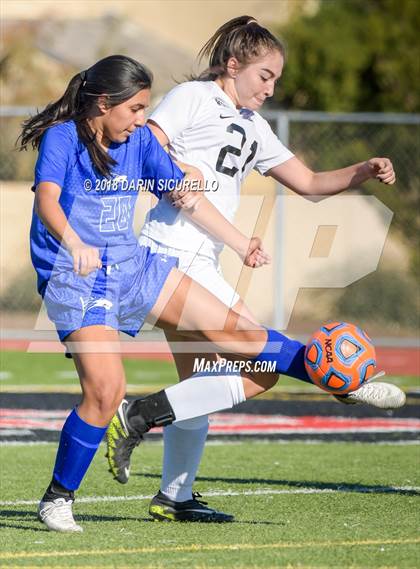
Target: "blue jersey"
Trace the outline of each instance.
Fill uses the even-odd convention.
[[[163,149],[148,127],[139,128],[123,143],[112,143],[109,148],[109,154],[116,162],[109,179],[103,177],[94,170],[87,148],[79,139],[74,121],[68,121],[48,129],[43,136],[35,169],[35,187],[41,182],[54,182],[61,187],[59,202],[71,226],[83,242],[99,249],[102,261],[106,265],[118,264],[134,256],[138,247],[132,224],[136,199],[140,191],[150,190],[159,198],[185,176]],[[32,262],[38,274],[38,289],[42,294],[53,270],[72,270],[73,262],[71,255],[48,231],[34,210],[30,236]]]

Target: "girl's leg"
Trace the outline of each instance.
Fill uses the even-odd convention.
[[[194,339],[208,340],[220,350],[255,361],[255,369],[259,369],[262,363],[271,363],[273,371],[311,383],[304,365],[304,345],[283,335],[275,330],[265,329],[226,307],[208,291],[174,268],[166,281],[163,292],[151,312],[162,329],[173,331],[181,328],[183,334]],[[219,375],[215,377],[204,377],[197,381],[192,379],[170,387],[161,392],[133,402],[127,415],[133,430],[140,435],[155,426],[163,426],[176,421],[183,421],[232,407],[251,396],[249,380],[225,375]],[[345,397],[383,408],[396,408],[404,405],[404,394],[396,387],[383,383],[364,386],[360,387],[358,391]],[[253,374],[252,389],[255,381]]]
[[[74,491],[77,490],[95,454],[106,431],[108,423],[114,414],[125,392],[125,379],[120,354],[111,352],[118,340],[118,333],[103,326],[91,326],[77,331],[69,335],[66,343],[71,344],[71,351],[80,379],[82,390],[82,400],[79,406],[70,413],[62,429],[52,480],[42,499],[39,510],[39,517],[50,529],[58,531],[82,531],[74,521],[71,511],[71,505],[74,499]],[[97,352],[84,350],[91,347]],[[77,345],[81,350],[74,349]]]
[[[251,322],[230,309],[207,290],[189,277],[174,268],[169,275],[157,300],[150,313],[149,319],[165,330],[171,332],[178,332],[193,340],[213,342],[223,352],[228,352],[246,356],[254,357],[262,351],[267,339],[267,334],[264,328]]]
[[[117,331],[104,326],[90,326],[79,330],[71,334],[67,339],[69,346],[81,346],[82,351],[86,345],[90,351],[85,353],[71,350],[82,388],[82,399],[78,407],[78,416],[86,422],[102,427],[107,425],[124,397],[126,388],[125,375],[121,357],[115,347],[119,345],[119,337]],[[94,352],[96,345],[99,351]]]
[[[212,353],[189,353],[179,352],[176,348],[177,344],[192,341],[182,333],[165,331],[165,335],[170,346],[177,370],[180,381],[187,379],[194,375],[195,371],[194,367],[195,361],[199,361],[203,359],[211,364],[221,358],[220,354]],[[251,374],[242,373],[244,388],[247,399],[251,398],[263,393],[273,387],[278,381],[278,374],[265,372],[254,372]],[[242,299],[241,299],[230,309],[253,324],[259,326],[256,319]]]
[[[163,431],[164,447],[162,476],[160,489],[167,497],[176,502],[183,502],[192,499],[192,488],[201,459],[208,431],[208,417],[205,415],[198,418],[166,426]],[[194,354],[180,352],[177,348],[180,344],[184,344],[190,340],[181,334],[170,332],[164,332],[171,348],[180,381],[187,379],[193,375],[194,361],[195,357],[205,357],[207,361],[217,361],[217,354]]]
[[[164,427],[164,449],[161,491],[173,501],[178,502],[190,500],[192,495],[192,487],[196,476],[203,452],[208,430],[208,419],[206,415],[200,417],[176,423]],[[166,331],[165,335],[171,348],[180,381],[187,379],[194,375],[194,362],[204,360],[211,364],[221,359],[217,353],[185,353],[176,348],[188,342],[189,338],[179,333]],[[244,374],[242,379],[246,386],[247,398],[260,394],[275,384],[278,378],[277,374],[259,373],[254,376]],[[241,299],[232,309],[255,324],[258,323]],[[209,509],[205,514],[214,518],[215,516],[226,517],[226,515]]]
[[[160,327],[167,331],[178,331],[194,340],[209,341],[217,347],[218,353],[229,353],[251,359],[257,359],[261,362],[270,360],[275,364],[275,371],[310,382],[303,363],[304,345],[288,338],[275,330],[266,329],[245,317],[230,309],[199,284],[174,268],[167,279],[161,293],[150,314],[153,321]]]
[[[208,419],[207,415],[165,426],[163,433],[164,444],[163,465],[160,489],[162,493],[175,503],[169,511],[168,520],[177,515],[177,503],[191,500],[192,490],[203,452],[208,430]],[[185,353],[177,348],[184,343],[188,342],[188,338],[179,333],[165,332],[166,337],[171,348],[180,381],[187,379],[194,374],[194,361],[204,359],[212,364],[220,359],[220,355],[214,353],[197,354]],[[255,378],[242,376],[242,381],[250,383],[247,387],[248,397],[254,396],[265,391],[275,384],[278,378],[277,374],[262,374],[255,374]],[[234,518],[229,515],[206,507],[200,514],[200,521],[208,519],[221,522],[230,521]],[[239,301],[233,308],[236,312],[240,312],[252,321],[257,322],[243,302]],[[190,514],[183,503],[182,515],[184,519],[197,520],[196,505],[192,504]],[[165,517],[165,504],[161,504],[160,515]],[[153,504],[152,502],[151,511],[152,515]],[[201,381],[198,377],[195,381]],[[159,500],[158,496],[153,500]]]
[[[208,430],[208,422],[207,415],[197,418],[170,425],[164,428],[164,452],[161,491],[175,501],[182,501],[190,499],[193,485],[201,459]],[[217,353],[193,354],[176,349],[180,344],[188,342],[188,338],[179,333],[165,332],[166,337],[172,352],[180,381],[187,379],[194,375],[194,362],[203,359],[211,364],[221,359]],[[271,388],[278,381],[278,374],[260,372],[253,375],[242,374],[247,398],[253,397]],[[239,300],[232,309],[256,324],[256,320],[243,301]]]
[[[311,383],[304,365],[304,345],[283,335],[275,330],[263,328],[228,308],[205,289],[174,268],[168,278],[161,294],[151,312],[161,328],[172,331],[181,329],[183,334],[193,339],[206,340],[216,347],[219,353],[226,351],[254,361],[256,370],[262,364],[271,362],[273,371]],[[133,429],[139,434],[144,433],[153,426],[170,424],[175,421],[182,421],[232,407],[254,394],[255,376],[253,372],[251,382],[230,376],[204,377],[200,381],[188,380],[142,400],[133,401],[130,409],[133,417]],[[348,396],[350,402],[363,402],[381,408],[397,408],[403,405],[405,400],[403,392],[394,386],[383,384],[367,384]]]
[[[221,350],[260,362],[270,361],[274,363],[275,371],[308,380],[303,361],[304,345],[273,330],[267,330],[230,309],[200,285],[174,268],[167,279],[160,295],[150,313],[152,320],[165,330],[172,332],[178,331],[193,340],[206,340]],[[248,390],[254,387],[254,381],[243,381],[241,376],[227,374],[214,377],[202,377],[199,382],[192,380],[171,387],[152,396],[130,403],[126,416],[134,432],[142,434],[154,426],[165,426],[175,421],[181,421],[205,415],[219,410],[233,407],[255,393]],[[192,342],[191,350],[200,351],[200,346]]]

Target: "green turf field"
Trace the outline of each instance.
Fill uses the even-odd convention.
[[[60,354],[45,354],[14,352],[10,351],[0,353],[2,378],[0,386],[4,391],[48,390],[57,392],[62,391],[79,391],[79,383],[73,362]],[[155,391],[177,381],[177,376],[175,367],[172,363],[163,361],[124,359],[129,393]],[[303,382],[283,376],[274,389],[265,394],[267,398],[279,391],[311,391],[318,394],[322,393],[319,389]],[[410,376],[388,378],[389,380],[406,390],[419,387],[419,378]]]
[[[162,445],[148,442],[135,454],[130,483],[126,486],[117,485],[107,472],[104,449],[100,450],[83,484],[74,511],[85,530],[83,534],[60,534],[48,532],[35,518],[36,502],[48,482],[55,451],[55,444],[4,446],[0,449],[2,517],[0,567],[80,567],[199,568],[277,567],[300,568],[416,568],[419,560],[419,498],[408,488],[419,487],[419,447],[411,445],[322,444],[246,442],[207,446],[196,488],[203,494],[219,494],[208,498],[213,506],[235,514],[237,522],[230,524],[178,524],[150,522],[147,515],[148,499],[158,489]],[[406,487],[405,491],[396,491],[394,487]]]

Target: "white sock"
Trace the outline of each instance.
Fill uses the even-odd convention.
[[[180,421],[210,414],[225,409],[230,408],[246,400],[243,385],[241,374],[233,374],[231,375],[197,376],[196,375],[164,390],[175,414],[176,418],[175,424]]]
[[[207,415],[196,418],[179,422],[165,427],[163,432],[164,446],[163,467],[161,485],[160,490],[171,499],[180,502],[192,499],[192,487],[198,470],[207,436],[209,423]]]

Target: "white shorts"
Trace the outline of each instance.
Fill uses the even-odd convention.
[[[178,258],[179,262],[178,268],[209,291],[222,302],[229,307],[233,307],[240,299],[238,293],[224,280],[221,268],[217,261],[207,256],[198,254],[190,251],[169,247],[154,240],[144,235],[140,235],[139,242],[141,246],[149,247],[152,253],[166,254]]]

